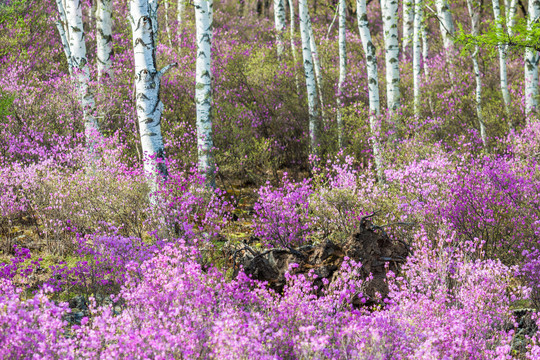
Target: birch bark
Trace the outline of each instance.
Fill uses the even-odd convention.
[[[85,128],[85,133],[88,150],[92,158],[94,155],[97,139],[99,135],[99,127],[94,114],[95,110],[95,102],[94,97],[89,87],[90,75],[86,52],[85,35],[83,27],[81,0],[63,0],[63,7],[66,15],[67,31],[73,71],[77,86],[78,93],[83,111],[83,116]]]
[[[151,191],[155,192],[162,181],[166,180],[168,175],[164,154],[164,148],[161,130],[161,118],[163,110],[163,105],[159,96],[162,75],[176,64],[169,65],[157,72],[155,60],[155,37],[158,29],[156,24],[157,2],[152,2],[148,0],[129,0],[130,22],[133,35],[133,43],[135,74],[136,100],[137,115],[143,154],[143,161],[144,169]]]
[[[400,106],[400,93],[399,86],[400,82],[399,61],[398,20],[398,0],[382,0],[383,34],[385,46],[386,82],[387,88],[387,107],[392,112],[396,111]]]
[[[113,49],[112,36],[112,0],[98,0],[96,12],[97,32],[96,36],[97,38],[97,57],[98,83],[105,75],[112,79],[112,74],[111,70]]]
[[[403,29],[402,46],[402,50],[404,54],[408,52],[408,47],[413,35],[414,13],[414,0],[403,0]]]
[[[482,112],[482,86],[480,70],[478,62],[478,58],[479,46],[475,45],[474,51],[472,55],[472,59],[476,82],[476,107],[477,115],[479,123],[481,139],[484,146],[487,144],[486,131],[483,117]],[[471,20],[471,31],[473,36],[478,36],[479,32],[480,8],[480,4],[474,0],[467,0],[467,6],[468,10]]]
[[[284,0],[273,0],[274,8],[274,16],[276,36],[277,54],[280,59],[283,54],[284,47],[283,42],[283,34],[285,27],[286,18],[285,11]]]
[[[182,27],[183,23],[183,15],[185,10],[186,2],[188,0],[178,0],[177,3],[177,21],[178,30],[179,32]]]
[[[68,31],[69,31],[64,6],[62,0],[56,0],[60,20],[56,21],[55,25],[56,25],[58,31],[61,39],[61,41],[66,58],[68,66],[68,70],[71,78],[73,77],[73,68],[71,50],[70,51],[68,36],[69,38]]]
[[[527,48],[525,52],[525,103],[526,113],[529,114],[537,111],[538,103],[538,63],[539,59],[538,52],[533,49]],[[538,22],[540,14],[540,0],[529,0],[528,11],[527,29],[531,31],[533,24]],[[527,118],[529,122],[531,120]]]
[[[195,12],[197,47],[196,72],[196,86],[195,91],[196,113],[198,156],[198,165],[200,173],[204,176],[207,186],[215,187],[215,164],[213,154],[212,115],[213,98],[212,93],[212,56],[211,52],[212,32],[212,15],[211,2],[207,0],[195,0]]]
[[[337,98],[337,114],[338,136],[338,143],[340,148],[344,148],[344,137],[342,113],[343,101],[343,88],[347,75],[347,65],[346,42],[346,5],[345,0],[339,0],[339,72],[338,91]]]
[[[300,94],[300,88],[298,76],[296,69],[298,63],[296,46],[295,41],[295,21],[294,4],[293,0],[288,0],[289,5],[290,19],[290,38],[291,50],[293,58],[294,65],[295,83],[297,91],[297,94]]]
[[[314,71],[312,52],[310,44],[309,23],[309,14],[307,6],[307,0],[299,0],[299,6],[300,28],[302,43],[302,51],[305,77],[306,83],[308,103],[309,123],[310,141],[311,153],[317,154],[319,143],[318,135],[319,131],[319,122],[317,88]]]
[[[172,47],[172,42],[170,26],[169,21],[169,0],[164,0],[165,18],[165,24],[168,42],[171,49]]]
[[[318,52],[315,38],[313,33],[311,20],[308,12],[307,18],[307,22],[309,38],[310,46],[312,57],[315,74],[318,92],[322,118],[325,119],[325,110],[323,94],[323,82]],[[306,7],[307,10],[307,4]]]
[[[443,46],[447,51],[453,49],[453,43],[452,38],[454,34],[455,30],[452,16],[449,7],[448,0],[435,0],[435,2],[440,29],[443,40]]]
[[[421,50],[420,37],[422,29],[423,8],[423,4],[422,0],[415,0],[414,23],[413,46],[413,89],[414,115],[419,118],[420,112],[420,92],[421,70]]]
[[[357,11],[358,25],[363,48],[366,58],[367,65],[368,87],[369,106],[370,114],[369,119],[372,138],[373,153],[376,171],[379,181],[384,181],[383,173],[381,147],[378,139],[380,131],[378,120],[380,113],[380,107],[377,64],[376,53],[376,49],[372,42],[368,22],[366,0],[357,0]]]

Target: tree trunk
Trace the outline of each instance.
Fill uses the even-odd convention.
[[[169,47],[172,48],[172,42],[170,26],[169,21],[169,0],[164,0],[165,23],[166,31]]]
[[[212,118],[213,97],[212,90],[212,55],[211,51],[212,41],[212,4],[207,0],[195,0],[195,12],[197,47],[196,72],[196,86],[195,91],[196,113],[197,138],[198,152],[198,166],[200,173],[204,176],[206,185],[213,187],[215,186],[215,165],[213,153]]]
[[[169,65],[159,71],[156,70],[155,55],[157,27],[156,21],[157,7],[157,2],[148,0],[130,0],[129,4],[130,12],[130,20],[133,36],[133,42],[135,73],[136,101],[137,113],[143,156],[144,169],[151,191],[155,192],[161,182],[167,179],[168,174],[164,156],[164,148],[160,124],[163,108],[159,95],[161,79],[164,73],[176,64]],[[155,201],[155,197],[150,199]]]
[[[294,4],[294,0],[288,0],[289,5],[290,17],[290,38],[291,50],[293,58],[294,67],[295,83],[298,95],[300,95],[300,87],[299,83],[298,74],[296,70],[296,67],[298,63],[296,46],[295,41],[295,23]]]
[[[344,135],[342,114],[343,100],[343,88],[347,75],[347,64],[346,41],[346,9],[345,0],[339,0],[339,72],[338,91],[337,98],[337,114],[338,136],[338,143],[340,149],[344,148]]]
[[[284,3],[284,0],[274,0],[274,15],[276,36],[277,54],[280,59],[283,54],[284,45],[283,44],[283,33],[285,28],[286,18]]]
[[[97,29],[97,59],[98,83],[104,77],[112,78],[112,74],[111,70],[113,49],[112,36],[112,0],[98,0],[96,13]]]
[[[320,120],[317,107],[318,109],[317,87],[314,72],[312,50],[310,45],[309,22],[309,14],[307,6],[307,0],[299,0],[299,6],[300,28],[302,43],[302,51],[308,101],[309,123],[311,154],[318,154],[319,141],[318,137]]]
[[[398,24],[398,0],[382,0],[383,33],[385,46],[386,81],[387,89],[387,107],[391,112],[395,112],[400,106],[400,91],[399,87],[400,83],[399,58]]]
[[[453,49],[453,42],[452,38],[454,34],[455,30],[452,16],[449,7],[448,0],[435,0],[435,2],[440,29],[443,40],[443,45],[446,51]]]
[[[180,32],[181,29],[183,24],[183,14],[185,10],[186,2],[188,0],[178,0],[177,3],[177,27],[178,27],[177,31]]]
[[[67,25],[66,30],[68,36],[69,48],[71,55],[71,61],[73,69],[73,74],[75,78],[79,97],[83,111],[83,117],[84,121],[87,146],[91,158],[95,157],[95,150],[97,139],[99,136],[99,127],[95,115],[95,102],[94,97],[89,87],[90,75],[87,58],[85,40],[85,36],[82,18],[82,8],[80,0],[63,0],[63,7],[65,12]]]
[[[538,52],[532,48],[527,48],[525,54],[525,105],[527,114],[535,113],[537,111],[538,103],[538,63],[539,59]],[[530,0],[529,2],[528,11],[529,15],[527,23],[527,29],[531,30],[533,24],[537,22],[540,15],[540,0]],[[527,117],[527,121],[530,121],[530,117]]]
[[[482,87],[480,70],[478,62],[478,58],[479,46],[475,45],[474,51],[472,55],[472,59],[476,82],[476,107],[477,115],[479,123],[481,139],[484,146],[485,147],[487,143],[487,139],[485,126],[483,118],[482,109],[482,103],[481,99],[482,95]],[[471,20],[471,28],[472,36],[478,36],[479,32],[480,8],[481,5],[475,0],[467,0],[467,6],[468,10]]]
[[[307,23],[309,35],[310,46],[316,79],[316,82],[318,91],[321,114],[322,118],[325,119],[325,110],[323,94],[323,80],[322,76],[321,69],[317,47],[316,42],[312,28],[311,18],[308,13]]]
[[[69,34],[68,30],[68,26],[64,6],[62,0],[56,0],[56,2],[59,14],[60,20],[55,23],[61,39],[61,41],[66,58],[68,66],[68,70],[71,78],[73,76],[73,67],[71,51],[69,45],[68,34]]]
[[[415,0],[414,17],[413,49],[413,89],[414,113],[415,117],[420,117],[420,92],[421,70],[421,49],[420,38],[422,30],[423,6],[422,0]]]
[[[408,53],[408,47],[413,35],[414,13],[414,0],[403,0],[403,29],[402,46],[402,50],[403,54]]]
[[[357,0],[357,11],[358,25],[362,43],[363,49],[365,53],[367,66],[369,106],[370,113],[369,117],[373,148],[373,153],[376,170],[379,182],[384,180],[382,162],[382,157],[380,144],[378,138],[380,134],[379,118],[380,112],[380,107],[377,64],[376,53],[376,49],[372,42],[368,22],[366,0]]]

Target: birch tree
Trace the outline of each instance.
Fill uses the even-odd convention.
[[[172,48],[172,42],[170,26],[169,21],[169,0],[164,0],[165,18],[165,24],[168,42],[170,47]]]
[[[160,99],[159,95],[162,76],[175,64],[169,65],[157,72],[155,60],[156,36],[158,30],[156,18],[157,10],[157,1],[145,0],[129,0],[129,7],[130,15],[129,19],[132,30],[135,72],[136,104],[138,122],[143,153],[143,161],[144,169],[151,191],[155,192],[158,188],[159,184],[166,179],[168,175],[164,155],[164,147],[161,129],[161,118],[163,110],[163,104]]]
[[[188,0],[178,0],[177,3],[177,21],[178,30],[179,32],[182,27],[183,23],[183,15],[185,11],[186,1]]]
[[[420,113],[420,92],[421,70],[421,48],[420,39],[422,28],[423,8],[423,4],[422,0],[415,0],[414,15],[414,22],[413,45],[413,91],[414,113],[415,117],[419,117]]]
[[[105,75],[112,79],[112,74],[111,70],[113,49],[112,36],[112,0],[98,0],[96,12],[96,18],[97,32],[96,36],[97,44],[97,69],[98,83]]]
[[[510,92],[508,89],[508,75],[506,67],[506,54],[508,46],[504,44],[498,44],[497,47],[499,51],[499,68],[501,92],[504,103],[504,107],[508,121],[509,127],[513,128],[510,120]],[[512,1],[505,0],[505,15],[506,25],[509,37],[512,37],[513,33],[515,11],[516,11],[517,0],[510,0]],[[503,22],[501,18],[501,11],[499,3],[499,0],[493,0],[493,13],[495,20],[495,25],[501,33],[503,30]]]
[[[475,74],[476,84],[476,110],[480,128],[480,133],[482,142],[485,147],[486,145],[486,131],[483,118],[482,111],[482,86],[480,70],[478,62],[478,58],[479,46],[475,45],[473,54],[472,55],[473,69]],[[467,0],[467,6],[468,10],[471,20],[471,31],[473,36],[478,36],[479,32],[480,8],[481,5],[475,0]]]
[[[284,0],[274,0],[273,5],[274,3],[274,16],[276,36],[277,54],[280,59],[282,56],[284,47],[283,42],[283,34],[285,27],[286,18],[285,11]]]
[[[325,111],[323,93],[323,82],[321,69],[317,47],[312,27],[311,19],[308,12],[307,19],[307,23],[310,46],[312,57],[313,64],[315,73],[321,111],[322,118],[325,119]],[[306,7],[307,10],[307,4]]]
[[[400,106],[400,93],[399,86],[400,82],[399,61],[398,20],[398,0],[381,0],[382,2],[383,34],[385,46],[386,81],[387,89],[387,107],[392,112],[396,111]]]
[[[435,0],[435,2],[441,35],[443,39],[443,46],[447,51],[453,48],[453,42],[452,38],[454,34],[455,30],[452,15],[450,11],[449,5],[447,0]]]
[[[347,75],[347,65],[346,42],[346,5],[345,0],[339,0],[339,75],[337,101],[337,114],[338,136],[338,143],[340,148],[344,147],[343,121],[342,117],[343,97],[343,88]]]
[[[320,122],[318,110],[317,88],[314,71],[312,52],[310,41],[309,24],[309,14],[307,6],[307,0],[299,0],[299,6],[300,28],[302,43],[302,49],[303,61],[307,92],[308,104],[310,142],[311,152],[315,154],[318,152],[319,141],[318,137],[319,133],[319,122]]]
[[[295,21],[294,4],[293,0],[288,0],[290,17],[290,38],[291,50],[295,67],[294,71],[295,75],[295,83],[297,91],[297,94],[300,94],[300,88],[297,71],[296,70],[296,66],[298,63],[296,46],[295,41]]]
[[[537,111],[538,103],[538,83],[539,79],[538,74],[538,62],[539,60],[538,51],[528,47],[525,52],[525,103],[526,113],[529,114]],[[531,31],[534,24],[535,24],[539,21],[540,11],[540,0],[529,0],[528,11],[527,30]]]
[[[372,42],[368,22],[366,0],[357,0],[357,13],[358,25],[363,48],[366,58],[367,67],[368,85],[369,109],[370,113],[369,117],[373,148],[373,153],[376,170],[379,181],[383,181],[382,157],[380,144],[378,138],[380,130],[378,124],[378,118],[380,114],[380,106],[376,49]]]
[[[98,123],[94,114],[95,110],[95,102],[93,94],[89,87],[90,75],[86,51],[85,36],[82,18],[82,5],[80,0],[58,0],[56,1],[60,16],[61,21],[57,23],[57,27],[61,33],[65,55],[69,56],[68,62],[77,90],[83,113],[83,118],[85,130],[86,144],[91,157],[94,156],[97,139],[99,135],[99,128]]]
[[[205,177],[205,183],[210,186],[215,186],[215,166],[213,154],[212,115],[213,98],[212,93],[212,56],[211,52],[212,36],[211,2],[207,0],[194,0],[195,12],[196,30],[197,48],[196,71],[196,86],[195,91],[196,113],[197,139],[198,151],[198,165],[200,173]]]
[[[411,40],[413,35],[414,13],[414,0],[403,0],[403,28],[402,49],[403,53],[407,53],[407,49]]]

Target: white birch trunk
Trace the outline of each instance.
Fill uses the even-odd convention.
[[[105,75],[112,79],[112,74],[111,70],[113,49],[112,36],[112,0],[98,0],[96,12],[97,32],[96,36],[97,40],[97,59],[98,83]]]
[[[427,30],[427,25],[424,20],[421,27],[422,49],[422,66],[424,71],[424,75],[427,82],[429,78],[429,69],[428,65],[429,55],[429,36]]]
[[[525,52],[525,101],[526,113],[529,114],[537,111],[538,103],[538,63],[539,59],[538,52],[533,49],[527,48]],[[529,16],[527,23],[528,30],[531,30],[533,24],[538,22],[540,14],[540,0],[530,0],[528,8]]]
[[[515,25],[516,19],[515,17],[517,8],[517,0],[505,0],[505,10],[507,30],[509,35],[512,36],[514,32],[513,29]]]
[[[502,44],[499,44],[498,47],[499,56],[500,74],[500,83],[501,91],[505,108],[506,115],[509,116],[510,94],[508,88],[507,76],[506,55],[506,50]],[[501,14],[500,9],[499,0],[492,0],[494,16],[495,24],[497,29],[502,32],[503,28],[503,24],[501,22]]]
[[[297,72],[296,67],[298,63],[296,46],[295,41],[295,21],[294,4],[293,0],[288,0],[289,5],[290,19],[290,40],[291,50],[293,58],[294,68],[295,79],[295,83],[298,96],[300,93],[300,86]]]
[[[308,12],[307,22],[310,45],[315,73],[320,105],[322,118],[325,119],[325,110],[323,94],[323,82],[318,52],[316,43],[312,28],[312,25],[310,17]]]
[[[400,92],[399,87],[400,83],[399,60],[398,22],[398,0],[381,0],[382,4],[383,30],[383,34],[385,46],[386,82],[387,88],[387,107],[392,112],[396,111],[400,106]]]
[[[165,24],[168,42],[169,43],[169,47],[172,48],[172,42],[170,26],[169,21],[169,0],[164,0],[165,16]]]
[[[212,95],[212,59],[211,48],[212,34],[211,3],[207,0],[195,0],[195,12],[197,47],[196,72],[196,86],[195,91],[196,113],[197,138],[198,152],[198,167],[200,172],[205,178],[206,185],[215,186],[215,164],[213,154],[212,117],[213,96]]]
[[[404,54],[408,52],[407,48],[412,39],[413,35],[414,15],[414,0],[403,0],[403,29],[402,46],[402,50]]]
[[[343,88],[347,75],[347,65],[346,42],[346,4],[345,0],[339,0],[339,72],[338,91],[337,98],[337,114],[338,136],[338,140],[339,148],[344,148],[344,137],[342,113],[343,101]]]
[[[357,14],[359,31],[361,38],[363,49],[365,53],[367,66],[368,86],[369,107],[370,113],[369,119],[373,145],[373,153],[376,171],[379,181],[384,181],[383,173],[381,147],[378,139],[380,130],[378,118],[380,114],[380,106],[376,49],[372,42],[368,22],[366,0],[357,0]]]
[[[66,58],[68,66],[68,70],[71,78],[73,77],[73,71],[72,56],[71,51],[69,45],[68,35],[69,31],[64,6],[62,0],[56,0],[56,2],[59,14],[60,20],[55,23],[61,39],[61,41]]]
[[[135,73],[136,105],[143,157],[144,170],[152,193],[158,189],[159,184],[167,178],[167,168],[164,162],[164,148],[160,124],[163,110],[163,104],[160,99],[159,95],[161,78],[166,71],[176,64],[168,65],[160,71],[156,70],[155,56],[157,24],[156,25],[157,2],[152,2],[148,0],[129,0],[130,20],[133,36],[133,42]]]
[[[310,44],[309,23],[309,14],[307,6],[307,0],[299,0],[299,6],[300,28],[302,43],[302,51],[305,77],[306,83],[308,103],[309,123],[310,141],[311,153],[317,154],[319,145],[318,132],[319,134],[319,122],[317,88],[314,71],[312,51]]]
[[[274,0],[273,5],[274,3],[274,16],[276,36],[277,54],[280,59],[283,54],[284,47],[283,42],[283,32],[285,28],[286,16],[285,11],[284,0]]]
[[[75,78],[78,92],[83,112],[83,116],[85,128],[86,144],[92,158],[95,151],[97,139],[99,135],[99,127],[95,115],[95,102],[94,97],[89,88],[90,75],[87,58],[85,40],[82,17],[82,9],[80,0],[63,0],[63,4],[66,16],[69,43],[69,47],[71,54],[71,60],[73,68],[73,74]]]
[[[420,92],[421,70],[421,49],[420,38],[422,30],[423,6],[422,0],[415,0],[413,44],[413,89],[414,115],[419,118],[420,112]]]
[[[482,87],[480,70],[478,62],[478,56],[479,48],[476,44],[474,51],[472,55],[472,59],[476,82],[476,107],[477,115],[479,123],[481,139],[484,146],[486,146],[487,142],[486,130],[482,113]],[[471,31],[473,36],[478,36],[479,32],[480,8],[480,4],[474,0],[467,0],[467,6],[468,10],[471,20]]]
[[[188,0],[178,0],[177,3],[177,21],[178,30],[179,32],[182,27],[183,23],[183,15],[185,10],[186,2]]]
[[[454,34],[455,30],[452,16],[449,7],[448,0],[435,0],[435,2],[440,29],[443,40],[443,45],[446,50],[449,50],[453,48],[453,42],[452,38]]]

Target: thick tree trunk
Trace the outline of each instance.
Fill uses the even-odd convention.
[[[94,97],[89,87],[90,75],[88,64],[86,51],[85,36],[82,18],[82,9],[80,0],[63,0],[63,7],[66,15],[67,31],[74,77],[76,81],[78,93],[83,111],[87,147],[91,157],[95,157],[94,153],[99,132],[99,127],[95,115],[95,102]]]
[[[318,109],[317,86],[314,71],[312,51],[310,43],[309,24],[309,14],[307,6],[307,0],[299,0],[299,6],[300,28],[302,43],[302,51],[308,101],[309,123],[310,140],[311,154],[318,154],[319,141],[318,137],[319,133],[319,125],[320,121],[319,116]]]
[[[538,103],[538,63],[539,59],[538,52],[533,49],[527,48],[525,54],[525,101],[526,113],[529,114],[537,111]],[[539,22],[540,10],[540,0],[530,0],[528,8],[528,19],[527,26],[528,30],[531,30],[533,24]],[[526,118],[529,122],[530,118]]]
[[[479,123],[481,139],[484,146],[487,144],[487,139],[485,126],[482,111],[482,87],[480,70],[478,62],[478,56],[479,48],[476,44],[474,51],[472,55],[472,59],[476,82],[476,107],[477,115]],[[478,36],[479,32],[480,21],[480,3],[474,0],[467,0],[467,6],[468,10],[471,20],[471,31],[473,36]]]
[[[213,98],[212,91],[212,55],[211,51],[212,39],[212,3],[207,0],[195,0],[195,12],[197,47],[196,72],[196,85],[195,92],[198,154],[198,165],[200,173],[205,177],[205,181],[208,186],[215,187],[215,164],[213,154],[212,117]]]
[[[453,42],[452,38],[455,31],[453,19],[450,11],[448,1],[446,0],[435,0],[435,2],[440,29],[443,40],[443,46],[447,51],[453,49]]]
[[[339,148],[344,148],[344,135],[342,114],[343,100],[343,88],[347,75],[347,65],[346,42],[346,7],[345,0],[339,0],[339,71],[338,92],[337,97],[337,114],[338,136],[338,140]]]
[[[386,81],[387,91],[387,107],[391,112],[395,112],[400,106],[400,92],[399,87],[400,83],[399,60],[398,22],[398,0],[382,0],[383,33],[385,46]]]
[[[379,181],[384,181],[381,147],[378,138],[380,134],[379,118],[380,112],[380,106],[376,49],[372,42],[368,22],[366,0],[357,0],[357,13],[358,25],[364,52],[366,57],[367,69],[369,106],[370,114],[369,119],[372,138],[374,162]]]
[[[98,82],[104,77],[112,78],[112,74],[111,70],[113,50],[112,35],[112,0],[98,0],[96,13],[97,29],[96,39],[97,37],[97,60]]]
[[[413,36],[414,14],[414,0],[403,0],[403,27],[402,46],[402,50],[403,54],[408,53],[408,48]]]
[[[420,92],[421,70],[421,49],[420,38],[422,30],[423,6],[422,0],[415,0],[414,23],[413,46],[413,89],[414,115],[419,118],[420,112]]]
[[[274,15],[276,36],[277,54],[280,59],[283,54],[284,45],[283,44],[283,34],[286,24],[286,16],[285,11],[284,0],[274,0],[273,5],[274,3]]]
[[[144,168],[151,191],[155,192],[158,188],[159,184],[166,179],[168,175],[164,155],[164,148],[160,124],[163,108],[159,95],[161,79],[164,73],[176,64],[169,65],[157,72],[155,60],[156,35],[158,29],[155,14],[157,14],[157,2],[152,2],[148,0],[130,0],[129,4],[130,12],[130,20],[133,36],[133,42],[135,73],[136,101],[138,121],[142,147]]]

